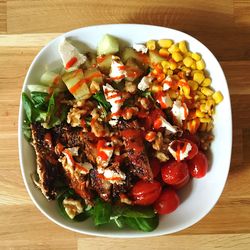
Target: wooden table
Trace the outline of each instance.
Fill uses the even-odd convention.
[[[183,1],[171,1],[167,0],[149,1],[118,1],[108,0],[104,2],[99,1],[75,0],[70,1],[56,0],[34,1],[0,0],[0,142],[0,249],[137,249],[143,246],[144,249],[209,249],[214,248],[249,249],[250,239],[250,78],[250,0],[204,1],[187,0]],[[37,52],[49,41],[60,33],[84,26],[105,23],[139,23],[159,25],[178,29],[187,32],[200,40],[214,53],[221,63],[227,77],[232,101],[234,128],[232,163],[228,180],[221,198],[213,210],[201,221],[192,227],[175,234],[153,238],[132,240],[96,238],[71,232],[57,226],[43,216],[32,203],[24,187],[19,166],[17,138],[17,123],[20,93],[25,75],[30,64]]]

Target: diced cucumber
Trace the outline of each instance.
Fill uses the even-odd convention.
[[[40,85],[28,85],[27,87],[30,92],[37,92],[50,93],[51,91],[51,87]]]
[[[109,74],[111,67],[112,59],[112,55],[109,54],[107,55],[98,56],[97,59],[97,63],[98,67],[102,73],[107,74]]]
[[[85,80],[84,79],[84,74],[82,69],[79,69],[72,72],[67,72],[63,74],[62,79],[66,85],[71,94],[77,99],[87,99],[91,96],[89,88]]]
[[[84,75],[83,78],[87,81],[85,82],[89,83],[93,81],[97,82],[98,83],[102,83],[103,81],[103,77],[101,72],[96,68],[90,68],[84,71]]]
[[[159,53],[155,51],[149,51],[149,55],[150,65],[154,65],[162,62],[163,61],[167,59],[159,55]]]
[[[137,63],[137,62],[134,58],[130,58],[127,60],[126,67],[126,71],[127,73],[125,79],[129,81],[133,81],[137,79],[142,75],[144,71],[142,69]]]
[[[114,37],[110,35],[107,34],[102,37],[102,38],[99,42],[97,49],[97,54],[99,55],[114,54],[118,52],[119,50],[119,44],[118,40]]]
[[[41,85],[28,85],[27,87],[30,92],[38,92],[49,93],[49,94],[53,92],[56,93],[58,93],[64,91],[62,88],[55,88],[47,86]]]
[[[87,69],[91,67],[94,67],[92,66],[97,64],[96,59],[96,54],[92,53],[91,54],[90,52],[86,54],[87,58],[87,59],[83,66],[84,66],[85,69]]]
[[[146,69],[148,68],[148,64],[149,60],[148,54],[142,54],[136,51],[132,48],[125,48],[122,53],[121,56],[121,60],[125,63],[130,59],[132,58],[136,60],[139,65]]]
[[[66,89],[66,87],[64,83],[63,83],[60,75],[54,72],[50,71],[47,71],[41,76],[40,81],[41,83],[48,86],[53,87],[59,88]]]

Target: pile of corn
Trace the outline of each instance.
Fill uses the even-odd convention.
[[[219,91],[214,91],[211,85],[211,79],[205,69],[206,65],[200,54],[191,52],[188,50],[186,42],[183,41],[176,43],[169,39],[155,41],[153,40],[148,41],[146,45],[149,50],[157,51],[160,56],[167,59],[162,61],[159,64],[152,66],[152,74],[156,76],[159,83],[163,81],[166,76],[171,76],[171,78],[178,82],[178,87],[168,90],[171,99],[179,99],[185,102],[189,109],[189,114],[187,119],[183,125],[184,129],[188,129],[192,133],[196,133],[197,130],[210,132],[213,127],[213,115],[215,111],[215,106],[223,100],[223,94]],[[155,92],[163,90],[160,84],[156,84],[150,89]]]

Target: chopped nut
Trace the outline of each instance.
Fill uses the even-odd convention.
[[[143,109],[144,108],[146,110],[148,110],[150,107],[150,101],[146,98],[139,98],[139,101]]]
[[[109,134],[109,130],[108,128],[103,126],[98,120],[93,121],[95,122],[91,122],[91,132],[95,134],[96,137],[101,137],[108,136]]]
[[[123,114],[122,115],[123,119],[128,120],[132,118],[134,114],[135,114],[139,111],[137,107],[128,107],[123,110]]]
[[[75,200],[71,198],[65,198],[63,201],[63,205],[68,216],[72,219],[77,215],[83,212],[83,207],[80,201],[79,200]]]
[[[158,132],[156,136],[155,141],[152,146],[155,150],[159,151],[161,148],[163,144],[163,137],[161,132]]]
[[[96,92],[100,91],[100,87],[99,83],[95,82],[97,81],[92,81],[90,85],[90,92],[93,94],[98,93]]]
[[[134,93],[136,92],[137,88],[136,84],[132,82],[125,82],[125,91],[133,94]]]
[[[162,152],[156,152],[155,157],[156,155],[156,159],[157,158],[162,162],[166,162],[169,158],[167,155]]]
[[[71,108],[67,116],[67,123],[71,124],[72,128],[73,127],[81,126],[81,116],[85,114],[86,114],[86,112],[88,111],[84,110],[78,108],[72,107],[74,108]]]

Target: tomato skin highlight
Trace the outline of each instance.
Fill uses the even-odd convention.
[[[134,201],[134,204],[145,206],[153,204],[158,198],[160,196],[162,189],[161,185],[158,181],[148,182],[141,180],[134,185],[131,191],[131,194]]]
[[[180,189],[187,185],[189,183],[190,179],[190,175],[187,175],[187,176],[181,183],[174,185],[171,186],[176,189]]]
[[[168,188],[164,190],[160,196],[154,204],[154,208],[157,213],[161,215],[166,214],[168,214],[176,210],[180,203],[180,201],[179,197],[176,192],[176,191],[171,188]]]
[[[153,177],[155,178],[159,175],[161,167],[161,165],[160,161],[156,158],[152,158],[151,160],[150,158],[150,165],[153,173]]]
[[[163,181],[168,184],[171,185],[178,185],[182,183],[188,178],[189,174],[188,166],[186,162],[184,161],[178,162],[174,160],[172,160],[168,162],[161,168],[161,173]]]
[[[199,151],[197,155],[192,158],[192,159],[188,161],[188,166],[190,174],[195,178],[201,178],[205,176],[207,172],[208,168],[208,161],[206,155],[200,151]]]

